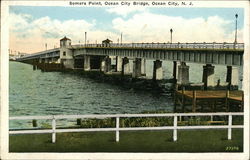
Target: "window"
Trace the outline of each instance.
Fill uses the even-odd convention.
[[[63,55],[64,56],[66,56],[66,52],[64,50]]]

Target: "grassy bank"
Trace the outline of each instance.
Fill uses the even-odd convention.
[[[188,130],[178,131],[178,138],[177,142],[172,142],[172,131],[126,131],[120,132],[120,142],[115,142],[115,132],[106,132],[72,133],[58,133],[55,145],[51,143],[51,134],[42,134],[20,135],[10,135],[10,152],[243,152],[243,129],[233,129],[232,136],[232,140],[227,140],[227,130],[221,129],[222,130],[211,129],[209,130]]]

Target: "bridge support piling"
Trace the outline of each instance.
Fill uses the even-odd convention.
[[[204,88],[207,89],[207,87],[213,87],[215,86],[214,79],[214,75],[215,77],[214,73],[214,69],[215,67],[210,64],[205,64],[207,65],[203,66],[203,76],[202,81],[204,84]]]
[[[122,70],[122,58],[120,56],[116,56],[116,72],[121,72]]]
[[[141,74],[146,76],[146,59],[142,59],[141,62]]]
[[[239,77],[238,72],[238,68],[236,67],[231,66],[227,66],[227,71],[226,82],[228,82],[229,89],[230,87],[231,86],[238,86],[238,75]]]
[[[141,76],[141,58],[135,58],[135,60],[133,62],[133,67],[132,78],[137,78]]]
[[[173,79],[175,84],[177,81],[177,75],[176,77],[177,73],[177,62],[175,61],[173,61]]]
[[[104,72],[106,73],[111,71],[111,58],[107,56],[107,57],[104,58],[105,63],[103,64],[105,64],[104,67]]]
[[[91,69],[90,64],[90,56],[89,55],[85,55],[84,58],[84,71],[89,71]]]
[[[125,75],[130,73],[130,68],[129,59],[126,57],[125,56],[122,60],[122,75]]]
[[[37,67],[34,63],[33,66],[33,70],[37,70]]]
[[[162,61],[158,60],[156,60],[155,62],[154,60],[153,73],[153,80],[162,80],[163,78],[163,72],[162,65]]]
[[[189,66],[187,66],[185,62],[181,62],[181,63],[178,67],[178,78],[177,82],[182,85],[185,85],[189,83]]]
[[[74,68],[74,59],[64,59],[63,61],[63,65],[65,68],[72,69]]]
[[[52,58],[52,62],[57,62],[58,59],[56,58]]]
[[[100,71],[103,72],[105,71],[105,57],[101,59]]]
[[[238,68],[239,67],[232,67],[232,72],[231,81],[231,85],[234,86],[238,86],[239,73]]]

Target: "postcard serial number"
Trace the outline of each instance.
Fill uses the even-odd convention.
[[[224,149],[227,151],[239,151],[239,147],[237,146],[228,146]]]

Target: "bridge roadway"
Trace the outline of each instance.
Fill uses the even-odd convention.
[[[242,61],[244,49],[244,44],[239,42],[236,46],[234,43],[171,43],[130,43],[126,44],[110,44],[106,45],[100,44],[74,45],[67,47],[73,51],[73,57],[76,57],[84,55],[114,56],[134,58],[157,59],[162,60],[177,61],[195,63],[211,64],[230,65],[234,65],[239,66],[244,65]],[[39,59],[60,58],[60,48],[56,48],[48,50],[26,55],[17,59],[17,61],[23,61],[33,59]]]
[[[236,45],[233,43],[171,43],[173,44],[167,43],[132,43],[130,44],[110,44],[106,45],[98,44],[80,45],[76,45],[72,46],[73,54],[75,57],[85,55],[113,56],[148,59],[159,60],[178,61],[183,62],[198,63],[207,64],[232,65],[240,66],[244,63],[242,61],[244,48],[244,44],[240,43]]]
[[[106,73],[111,71],[111,57],[115,57],[116,65],[115,71],[124,74],[131,74],[129,62],[133,60],[132,77],[135,78],[139,77],[145,74],[146,62],[149,59],[154,60],[153,75],[153,79],[160,80],[163,78],[162,60],[173,61],[173,78],[177,80],[178,83],[183,84],[189,84],[189,66],[186,65],[186,62],[193,63],[199,63],[204,64],[203,69],[202,81],[205,86],[215,86],[214,77],[214,64],[227,66],[227,73],[226,82],[231,85],[238,85],[238,67],[243,65],[244,43],[163,43],[124,43],[120,44],[112,43],[106,43],[105,41],[101,44],[71,45],[71,40],[65,37],[60,40],[60,48],[56,48],[24,56],[16,60],[18,61],[33,64],[33,66],[44,66],[52,64],[60,64],[67,69],[81,68],[86,71],[93,69],[99,69],[103,72]]]
[[[17,61],[21,61],[20,62],[28,60],[38,59],[43,58],[43,59],[50,58],[59,58],[60,56],[60,52],[59,48],[53,48],[55,49],[51,49],[35,53],[31,54],[27,54],[21,57],[17,58]]]

